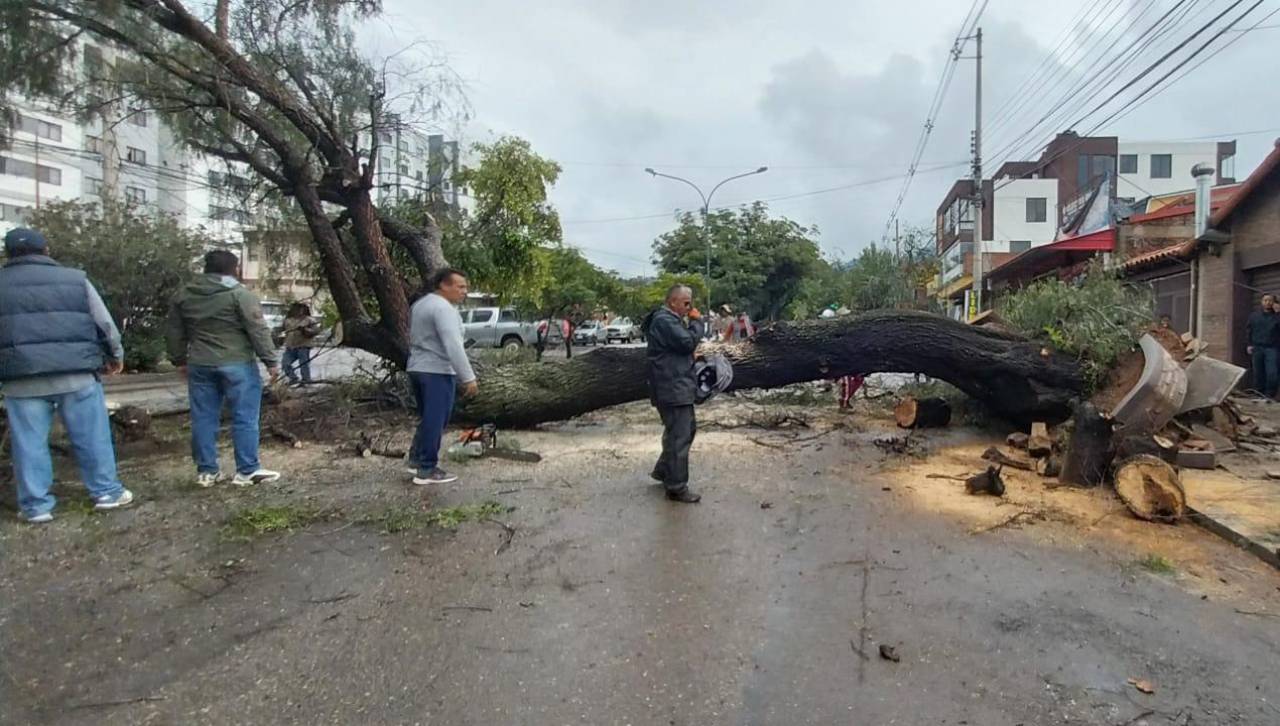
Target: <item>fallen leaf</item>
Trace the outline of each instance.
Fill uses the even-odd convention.
[[[1147,694],[1152,694],[1156,691],[1153,685],[1150,681],[1143,679],[1139,679],[1130,677],[1127,682],[1141,692]]]
[[[893,662],[900,662],[900,657],[897,653],[895,647],[885,644],[881,644],[879,647],[879,651],[880,655],[883,659],[892,661]]]

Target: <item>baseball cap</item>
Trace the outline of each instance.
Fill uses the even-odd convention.
[[[6,234],[4,240],[5,251],[11,255],[15,253],[28,253],[41,251],[47,248],[47,241],[43,235],[37,231],[29,228],[15,228]]]

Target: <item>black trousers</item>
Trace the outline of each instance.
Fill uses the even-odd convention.
[[[664,427],[662,442],[662,451],[653,471],[654,478],[660,479],[668,492],[681,492],[687,488],[689,476],[689,453],[696,431],[696,419],[693,405],[657,407]]]

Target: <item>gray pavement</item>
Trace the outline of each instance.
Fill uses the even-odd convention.
[[[876,431],[788,447],[784,437],[756,430],[702,433],[694,451],[695,483],[707,497],[697,506],[670,504],[645,476],[659,433],[647,408],[628,407],[635,423],[580,422],[518,437],[547,457],[536,467],[489,460],[466,465],[461,482],[428,493],[436,507],[495,498],[515,509],[498,518],[517,529],[508,548],[501,527],[486,522],[392,535],[335,521],[244,545],[225,544],[182,512],[213,518],[226,501],[341,502],[350,510],[367,496],[422,497],[403,482],[397,461],[325,458],[317,470],[315,451],[274,452],[292,478],[280,489],[155,492],[153,506],[102,519],[102,532],[76,545],[77,568],[50,531],[0,528],[8,555],[0,611],[10,723],[534,724],[787,725],[812,724],[1275,724],[1280,722],[1280,635],[1272,618],[1239,614],[1243,604],[1185,575],[1162,577],[1127,567],[1136,553],[1080,526],[1053,523],[974,534],[965,522],[924,508],[871,441]],[[1118,530],[1164,535],[1228,563],[1223,575],[1271,598],[1254,609],[1275,611],[1280,577],[1202,531],[1112,520]],[[965,505],[1000,512],[998,499],[964,499]],[[1157,693],[1146,696],[1126,681],[1150,679]],[[880,644],[896,647],[900,663],[879,656]],[[933,482],[947,498],[959,485]]]

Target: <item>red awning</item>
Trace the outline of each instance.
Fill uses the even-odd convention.
[[[1115,228],[1107,228],[1093,233],[1066,238],[1028,250],[991,271],[988,277],[993,282],[1030,281],[1058,269],[1067,267],[1089,258],[1099,252],[1109,252],[1115,249]]]

